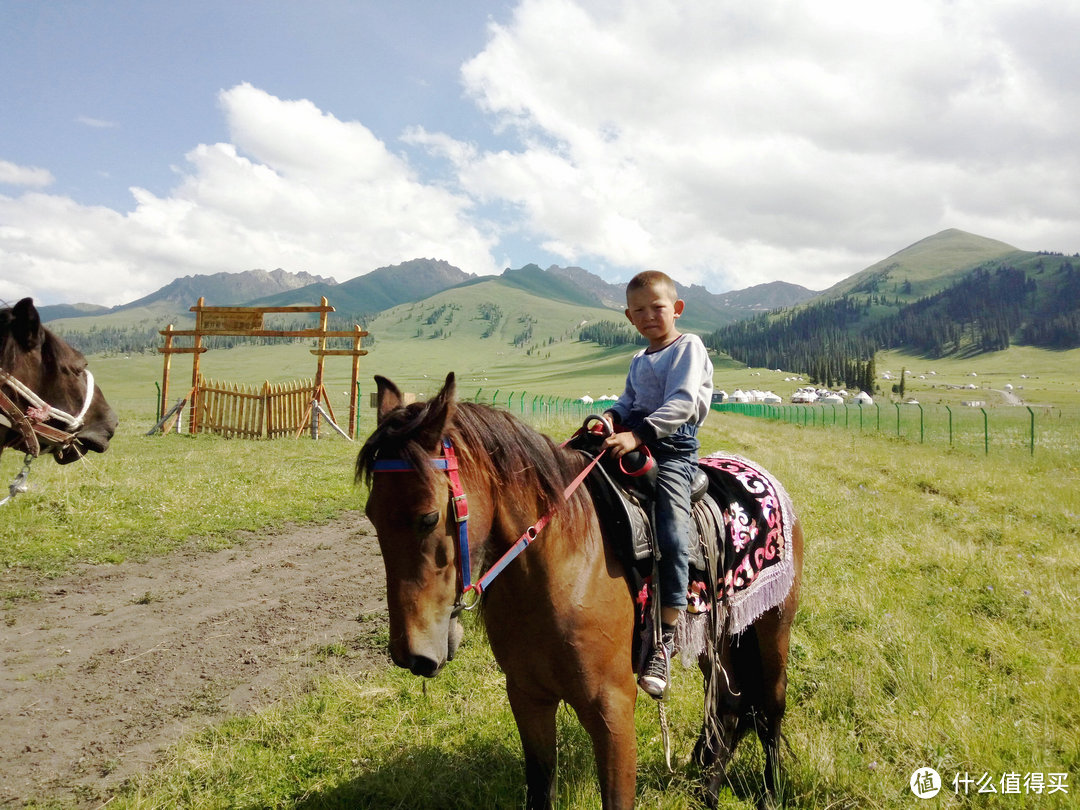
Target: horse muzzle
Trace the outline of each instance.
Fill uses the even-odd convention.
[[[54,457],[59,464],[68,464],[79,460],[89,451],[103,453],[108,449],[111,439],[115,433],[118,421],[111,409],[106,418],[84,428],[77,433],[73,442],[58,448],[54,451]]]
[[[435,645],[428,645],[426,650],[412,648],[407,644],[397,645],[391,642],[390,651],[391,657],[396,666],[408,670],[418,677],[434,678],[448,661],[453,659],[462,639],[464,630],[456,617],[452,617],[449,622],[445,651],[441,649],[435,649]]]

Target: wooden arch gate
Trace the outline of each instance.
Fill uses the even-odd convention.
[[[300,435],[310,422],[313,437],[317,437],[318,413],[323,413],[338,431],[354,440],[358,398],[359,358],[368,352],[361,347],[361,339],[369,334],[357,325],[350,331],[328,331],[328,313],[335,311],[324,296],[319,306],[250,307],[205,306],[203,297],[189,310],[196,313],[196,325],[194,330],[176,330],[171,323],[161,333],[165,344],[157,350],[164,355],[164,363],[159,422],[152,432],[162,427],[189,404],[189,433],[213,432],[228,436],[253,438]],[[200,371],[200,355],[207,350],[201,341],[212,336],[291,338],[315,338],[319,346],[310,352],[317,356],[316,373],[313,381],[258,386],[212,383],[203,378]],[[350,356],[352,360],[349,415],[347,433],[337,426],[331,403],[324,386],[324,361],[327,356]],[[193,354],[191,390],[171,410],[167,410],[170,381],[171,359],[174,354]],[[264,316],[269,313],[319,313],[318,328],[292,330],[274,330],[264,328]],[[327,338],[353,338],[353,349],[327,349]],[[193,337],[193,346],[179,347],[173,344],[174,337]]]

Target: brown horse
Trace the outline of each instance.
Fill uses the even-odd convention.
[[[7,447],[19,450],[34,458],[43,451],[51,453],[59,464],[66,464],[80,459],[86,451],[105,452],[117,426],[117,417],[94,382],[83,355],[42,325],[39,315],[30,298],[24,298],[12,307],[0,308],[0,452]]]
[[[470,586],[472,570],[498,569],[507,551],[529,546],[482,589],[482,613],[493,654],[505,674],[507,693],[524,749],[528,808],[551,807],[556,763],[556,711],[561,700],[571,705],[592,740],[604,808],[630,808],[634,805],[636,780],[634,604],[624,569],[603,532],[586,486],[564,499],[564,489],[585,467],[582,454],[565,450],[505,412],[486,406],[456,401],[454,375],[449,374],[442,389],[431,401],[406,405],[396,385],[378,376],[378,425],[357,456],[356,477],[370,484],[367,513],[375,527],[386,570],[392,660],[415,674],[433,678],[453,656],[461,636],[456,614],[478,591]],[[696,753],[709,778],[706,799],[715,802],[727,759],[744,729],[757,728],[768,755],[767,788],[773,790],[785,699],[788,638],[797,598],[797,583],[783,604],[758,619],[737,644],[725,644],[718,665],[707,661],[706,672],[716,673],[721,662],[730,680],[718,676]],[[801,566],[801,531],[795,526],[797,569]]]

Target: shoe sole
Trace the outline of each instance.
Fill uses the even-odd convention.
[[[667,683],[661,680],[647,676],[640,678],[638,684],[642,690],[653,697],[661,697],[666,689]]]

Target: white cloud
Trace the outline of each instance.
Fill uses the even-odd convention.
[[[490,23],[487,44],[460,69],[470,111],[484,117],[438,127],[402,120],[400,144],[382,140],[360,121],[341,118],[307,100],[283,100],[247,83],[222,91],[218,101],[229,136],[221,143],[192,144],[168,193],[134,187],[135,210],[125,214],[42,191],[55,182],[50,171],[0,161],[0,183],[16,187],[22,196],[0,197],[0,297],[34,292],[53,301],[125,302],[182,275],[278,266],[346,279],[376,267],[420,256],[442,257],[469,272],[489,273],[538,259],[525,251],[543,248],[565,261],[629,276],[634,270],[654,266],[718,292],[782,278],[819,290],[936,231],[956,227],[1026,248],[1076,252],[1080,225],[1080,82],[1080,6],[1053,0],[914,0],[894,4],[847,0],[522,0],[504,24]],[[112,125],[110,121],[81,117],[85,126]]]
[[[470,219],[470,199],[419,179],[404,158],[392,153],[363,124],[340,121],[307,101],[284,101],[245,83],[221,93],[220,101],[232,142],[200,145],[188,152],[178,185],[166,197],[133,187],[136,206],[130,214],[79,204],[62,197],[31,193],[18,198],[0,197],[0,261],[8,278],[0,292],[9,298],[33,292],[51,301],[89,301],[105,304],[126,303],[183,275],[280,267],[336,277],[339,282],[381,266],[423,256],[443,258],[471,273],[496,273],[490,250],[496,240]]]
[[[54,181],[54,177],[48,170],[35,167],[25,167],[0,159],[0,184],[23,186],[39,188],[51,185]]]
[[[77,116],[76,122],[92,128],[101,129],[116,128],[119,126],[117,122],[85,116]]]
[[[517,134],[521,148],[496,152],[459,148],[429,135],[439,154],[456,162],[463,187],[483,200],[510,201],[547,248],[572,261],[596,260],[629,268],[658,267],[718,290],[782,278],[820,289],[916,240],[947,227],[965,228],[1024,247],[1075,250],[1080,216],[1080,168],[1075,149],[1080,121],[1075,112],[1079,16],[1054,6],[979,0],[919,0],[895,5],[858,2],[728,2],[524,0],[506,25],[491,24],[488,45],[462,69],[467,91],[503,131]],[[1056,27],[1032,21],[1051,17]]]

